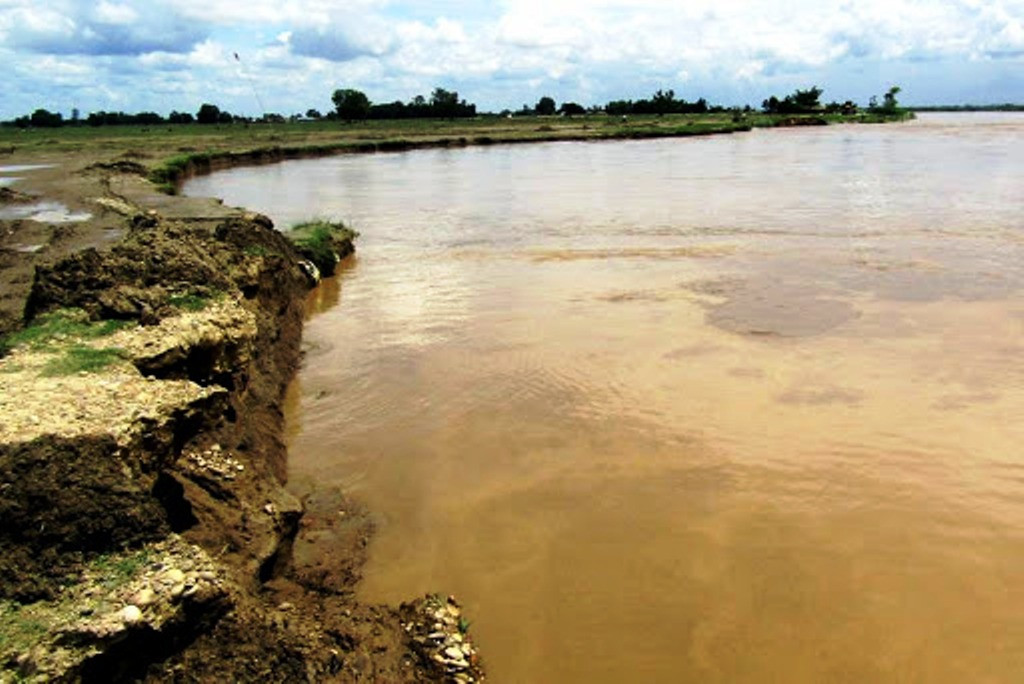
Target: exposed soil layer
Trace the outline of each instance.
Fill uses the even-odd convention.
[[[55,228],[30,222],[2,222],[3,331],[36,325],[61,312],[76,312],[83,330],[117,320],[116,332],[92,339],[73,332],[13,345],[0,360],[3,420],[0,424],[0,635],[0,679],[113,681],[142,679],[157,681],[474,681],[482,677],[474,657],[434,656],[417,641],[414,616],[437,598],[397,608],[361,605],[353,597],[372,527],[367,513],[340,493],[325,492],[300,503],[284,489],[283,392],[299,361],[303,303],[311,283],[309,265],[266,217],[225,209],[216,203],[157,198],[135,162],[91,162],[55,195],[73,206],[89,205],[95,216],[75,227],[76,240],[55,238]],[[102,355],[104,367],[53,371],[74,355]],[[13,239],[29,232],[45,246],[29,253],[10,248]],[[350,236],[340,235],[333,248],[340,256],[352,251]],[[331,554],[309,552],[314,545],[330,544]],[[55,189],[43,179],[32,191]]]

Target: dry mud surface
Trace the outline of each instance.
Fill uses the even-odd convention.
[[[56,213],[13,211],[0,217],[0,334],[12,333],[0,359],[0,638],[0,681],[479,681],[483,674],[455,598],[428,597],[397,607],[360,605],[353,596],[373,524],[367,512],[340,492],[325,491],[301,502],[285,491],[281,398],[299,360],[303,304],[311,283],[300,256],[267,219],[207,201],[158,195],[144,178],[145,168],[136,162],[71,155],[10,161],[38,166],[0,194],[0,210],[46,202]],[[33,337],[18,330],[48,330]],[[336,244],[343,255],[352,244]]]

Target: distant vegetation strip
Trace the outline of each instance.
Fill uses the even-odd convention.
[[[439,119],[460,119],[482,117],[578,116],[587,114],[630,115],[703,114],[737,113],[752,114],[755,110],[750,105],[729,107],[710,104],[702,97],[692,101],[677,97],[675,91],[659,89],[650,98],[634,100],[614,100],[602,105],[583,106],[575,102],[563,102],[560,106],[551,96],[543,96],[532,106],[525,104],[517,112],[506,109],[496,113],[479,113],[477,106],[460,98],[458,93],[437,87],[428,99],[420,94],[407,102],[373,103],[364,92],[350,88],[336,89],[330,97],[335,109],[324,114],[315,108],[289,115],[265,112],[258,118],[234,115],[211,103],[203,103],[195,114],[173,110],[166,118],[155,112],[128,113],[100,111],[91,113],[84,118],[76,107],[67,120],[61,113],[39,108],[32,113],[1,123],[18,128],[58,128],[66,126],[86,126],[192,124],[262,123],[266,124],[322,120],[351,122],[368,120]],[[850,100],[824,103],[820,99],[824,89],[813,86],[782,97],[771,96],[761,103],[761,111],[768,114],[835,114],[852,115],[863,112],[892,114],[900,109],[895,97],[901,89],[894,85],[883,96],[882,102],[873,96],[865,109]]]
[[[347,129],[354,135],[342,139],[290,144],[260,145],[243,150],[194,151],[173,156],[152,169],[149,177],[162,191],[173,194],[182,180],[191,175],[207,173],[221,168],[348,153],[367,153],[405,151],[415,149],[567,141],[593,141],[701,136],[742,132],[758,128],[789,126],[826,125],[833,123],[878,123],[906,119],[913,114],[902,111],[888,114],[877,113],[802,115],[761,114],[653,116],[630,117],[610,117],[606,115],[592,115],[564,120],[539,117],[514,122],[470,125],[441,120],[401,126]],[[299,136],[303,131],[303,124],[286,124],[272,137],[284,142],[286,129]],[[407,137],[389,137],[387,133],[405,133]]]
[[[1024,111],[1024,104],[1006,103],[1002,104],[976,105],[975,104],[915,106],[910,108],[914,111],[919,112],[1019,112]]]
[[[324,117],[313,111],[308,118],[287,120],[281,117],[253,122],[226,115],[213,105],[204,104],[196,117],[174,114],[167,120],[145,113],[126,120],[136,123],[115,125],[121,118],[90,115],[89,119],[62,126],[60,117],[41,110],[13,125],[0,128],[0,153],[11,154],[18,150],[39,154],[99,152],[121,148],[120,158],[107,163],[148,176],[161,190],[173,194],[184,177],[222,168],[336,154],[401,151],[419,148],[542,142],[683,137],[732,133],[765,127],[887,122],[913,118],[913,113],[897,104],[898,87],[890,88],[880,103],[874,97],[865,110],[850,102],[821,104],[821,88],[814,87],[784,96],[765,99],[760,110],[712,106],[702,99],[692,102],[677,98],[673,90],[659,90],[646,100],[618,101],[587,109],[569,102],[557,107],[553,98],[544,97],[535,105],[514,113],[480,114],[455,93],[436,88],[430,99],[416,98],[408,104],[392,103],[393,118],[375,118],[375,107],[363,93],[350,89],[334,91],[335,111]]]

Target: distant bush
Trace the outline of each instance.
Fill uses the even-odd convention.
[[[230,113],[223,111],[215,105],[208,103],[204,103],[197,112],[196,117],[196,121],[201,124],[230,123],[235,119]]]
[[[795,114],[819,112],[823,109],[819,99],[824,90],[815,85],[806,90],[797,89],[793,94],[785,96],[781,101],[776,96],[772,96],[762,102],[762,108],[765,113],[774,114]]]
[[[64,124],[63,117],[60,113],[52,113],[45,109],[36,109],[30,117],[29,121],[31,126],[39,128],[53,128],[60,127]]]

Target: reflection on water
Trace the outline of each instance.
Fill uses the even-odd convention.
[[[723,138],[429,151],[289,163],[198,178],[187,190],[265,211],[284,224],[314,214],[345,218],[362,232],[359,258],[314,294],[305,365],[293,388],[290,431],[292,486],[300,493],[323,483],[342,483],[380,514],[380,527],[360,591],[365,599],[395,602],[429,591],[453,592],[466,602],[494,682],[749,681],[1015,681],[1024,670],[1024,459],[1024,365],[1024,221],[1019,202],[1024,180],[1024,117],[1008,116],[926,116],[911,125],[760,132]]]

